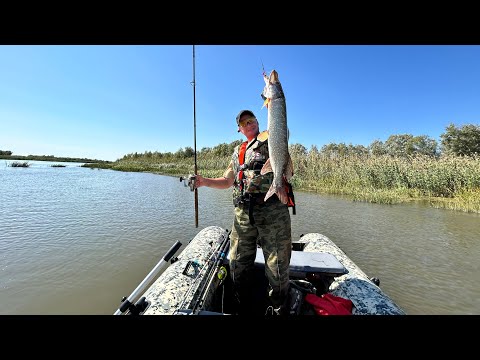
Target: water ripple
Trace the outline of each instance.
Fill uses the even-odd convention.
[[[217,225],[231,230],[233,215],[231,191],[202,188],[198,190],[199,228],[195,228],[194,194],[176,178],[142,173],[126,173],[107,170],[92,170],[72,164],[64,168],[52,168],[45,163],[35,162],[31,168],[0,167],[0,290],[1,314],[113,314],[122,296],[128,296],[174,243],[181,240],[184,247],[202,227]],[[382,289],[410,314],[480,314],[480,265],[479,216],[430,208],[419,205],[401,205],[391,206],[354,202],[336,197],[296,192],[297,215],[292,215],[292,231],[294,241],[307,232],[318,232],[327,236],[342,248],[349,257],[369,275],[380,278]]]

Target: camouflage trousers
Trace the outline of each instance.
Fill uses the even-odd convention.
[[[229,254],[231,275],[239,302],[246,301],[243,297],[248,296],[251,289],[251,274],[253,270],[258,243],[262,249],[265,260],[265,274],[269,283],[269,298],[273,307],[278,308],[285,306],[288,297],[289,285],[289,269],[292,247],[290,214],[287,205],[282,204],[275,195],[264,203],[254,205],[253,209],[254,225],[250,224],[248,204],[235,207],[235,213],[230,240],[230,249]]]

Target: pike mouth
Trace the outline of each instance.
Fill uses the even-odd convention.
[[[279,79],[278,74],[276,70],[272,70],[272,71],[269,78],[270,83],[278,83],[279,81]]]
[[[272,70],[269,76],[268,76],[264,73],[265,86],[264,89],[260,95],[264,101],[262,107],[266,107],[268,110],[268,107],[273,98],[278,97],[284,97],[281,87],[279,79],[278,73],[276,70]],[[275,85],[275,87],[280,87],[277,89],[280,95],[276,96],[269,87],[269,85]]]

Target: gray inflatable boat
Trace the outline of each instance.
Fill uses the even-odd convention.
[[[177,257],[174,253],[182,246],[180,242],[176,243],[129,296],[122,299],[120,306],[114,314],[121,315],[237,315],[237,305],[232,292],[232,283],[229,274],[229,231],[216,225],[201,229],[188,243]],[[318,233],[308,233],[293,243],[290,267],[290,290],[288,315],[334,315],[338,314],[365,315],[405,315],[404,311],[380,289],[378,279],[370,278],[338,247],[327,237]],[[269,305],[267,295],[268,284],[264,272],[264,260],[262,251],[258,247],[255,263],[255,280],[253,288],[256,298],[255,303],[257,308],[252,309],[252,315],[268,315]]]

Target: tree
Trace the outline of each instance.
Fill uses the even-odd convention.
[[[402,134],[400,135],[392,135],[386,140],[385,145],[387,152],[390,156],[397,157],[405,157],[411,151],[407,148],[409,143],[414,136],[410,134]]]
[[[182,147],[178,149],[174,154],[175,157],[178,158],[183,158],[184,156],[184,151]]]
[[[194,149],[191,147],[189,147],[187,146],[184,151],[184,157],[187,158],[194,157],[195,153]]]
[[[339,157],[340,150],[338,145],[335,143],[330,143],[322,146],[320,151],[321,153],[329,158],[335,158]],[[311,153],[312,153],[314,149],[317,153],[318,151],[316,145],[312,145],[310,152]]]
[[[290,144],[289,147],[289,152],[292,157],[295,156],[306,156],[307,152],[307,150],[305,146],[298,143],[294,143],[296,144]]]
[[[233,151],[231,151],[231,147],[227,144],[225,143],[221,143],[213,148],[213,152],[216,156],[223,157],[230,155]]]
[[[453,123],[446,127],[446,132],[440,135],[441,139],[441,145],[442,153],[458,155],[467,155],[480,154],[480,126],[471,124],[464,125],[461,127],[456,127]]]
[[[351,143],[347,145],[344,143],[335,144],[337,143],[332,143],[322,146],[322,147],[320,152],[331,158],[351,156],[354,155],[365,155],[369,153],[366,147],[362,145],[352,145]]]
[[[368,147],[370,154],[374,156],[378,156],[387,154],[387,150],[383,142],[379,140],[374,140]]]
[[[425,135],[418,136],[414,136],[410,134],[403,134],[399,135],[391,135],[385,143],[385,149],[388,154],[395,157],[403,157],[417,155],[424,155],[435,156],[437,152],[437,142],[433,139],[430,138]]]
[[[348,147],[348,151],[349,155],[353,155],[362,156],[368,155],[369,151],[368,150],[365,146],[361,145],[355,145],[349,144]]]
[[[424,135],[420,136],[416,136],[412,138],[410,147],[414,154],[426,155],[431,156],[437,156],[438,152],[437,151],[438,144],[437,141]]]

